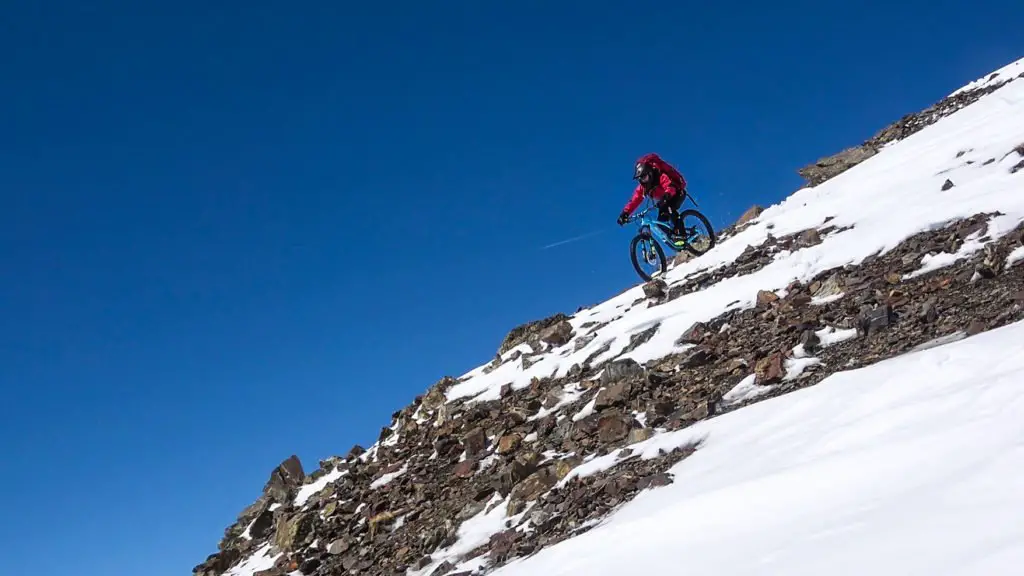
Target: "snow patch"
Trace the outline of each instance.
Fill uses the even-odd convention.
[[[298,489],[294,502],[295,507],[301,507],[313,496],[325,488],[331,483],[340,478],[348,474],[348,470],[339,471],[336,467],[335,469],[309,484],[304,485]]]

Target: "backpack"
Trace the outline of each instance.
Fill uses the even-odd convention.
[[[680,192],[684,192],[686,188],[686,180],[678,170],[668,163],[655,153],[651,153],[642,157],[639,161],[653,165],[663,173],[669,176],[670,180],[677,186]]]

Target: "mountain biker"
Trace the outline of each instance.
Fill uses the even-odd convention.
[[[649,153],[638,159],[635,164],[633,179],[639,181],[632,195],[616,221],[620,226],[625,224],[634,210],[641,204],[645,196],[653,199],[659,209],[658,222],[671,222],[674,236],[683,236],[682,224],[678,217],[678,211],[687,193],[685,179],[680,172],[655,153]],[[684,244],[684,240],[672,238],[674,244]]]

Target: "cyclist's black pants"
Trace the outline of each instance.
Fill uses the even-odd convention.
[[[670,197],[664,197],[658,202],[657,206],[659,210],[658,219],[661,222],[670,222],[677,233],[680,232],[680,223],[678,220],[678,215],[679,209],[685,198],[686,190],[683,190],[678,193]]]

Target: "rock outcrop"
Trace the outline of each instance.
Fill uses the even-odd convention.
[[[808,186],[816,186],[846,171],[872,157],[888,144],[904,139],[943,118],[952,114],[1009,83],[1024,77],[1024,75],[993,82],[976,89],[960,91],[943,99],[922,111],[906,115],[897,121],[884,128],[862,144],[849,148],[830,156],[822,158],[811,164],[801,168],[797,171],[806,181]]]

